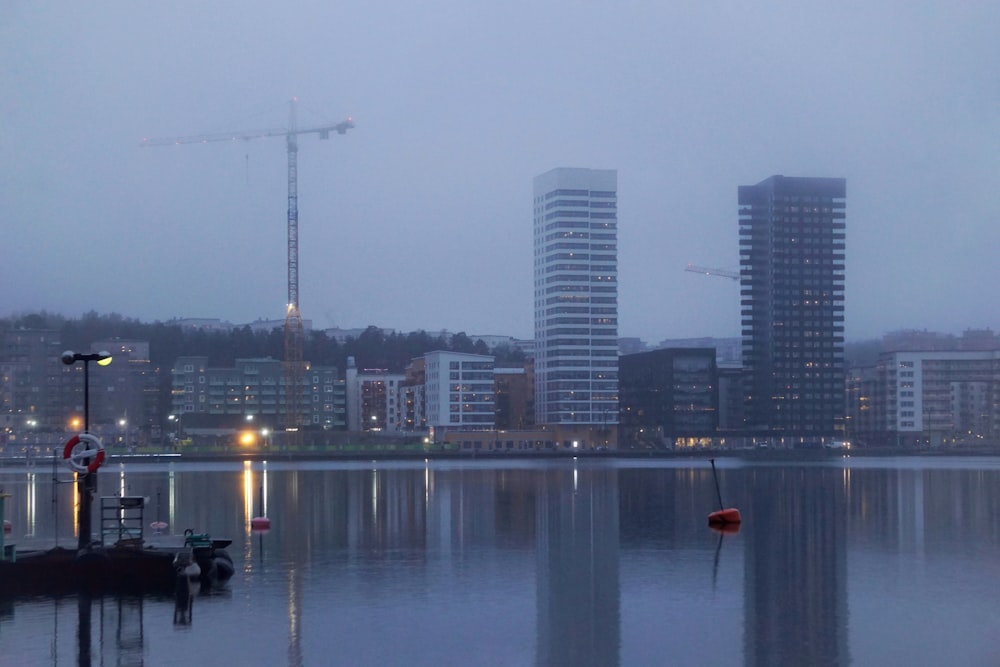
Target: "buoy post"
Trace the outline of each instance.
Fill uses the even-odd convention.
[[[710,526],[717,526],[729,524],[741,524],[741,516],[739,510],[735,508],[725,508],[722,499],[720,486],[716,470],[714,459],[710,459],[717,496],[719,506],[719,510],[713,512],[708,515],[708,522]]]
[[[259,490],[259,504],[258,508],[259,514],[251,519],[251,528],[255,531],[266,531],[270,529],[270,520],[265,516],[264,501],[264,488],[262,483]]]
[[[723,508],[723,504],[721,494],[720,485],[718,480],[717,473],[715,465],[714,458],[710,459],[715,487],[717,494],[719,509],[722,510]]]

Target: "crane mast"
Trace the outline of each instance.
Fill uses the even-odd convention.
[[[285,424],[289,445],[298,445],[300,440],[301,413],[304,346],[303,326],[299,306],[297,175],[297,159],[298,155],[296,107],[294,98],[290,103],[290,113],[289,132],[286,139],[287,147],[288,194],[287,229],[287,279],[288,299],[284,331],[285,353],[284,371],[286,395]]]
[[[297,187],[298,136],[302,134],[318,134],[321,139],[328,139],[331,131],[342,135],[355,126],[351,118],[341,122],[302,129],[298,128],[296,108],[297,98],[290,100],[289,126],[284,128],[196,135],[170,138],[143,139],[140,146],[159,146],[257,139],[282,136],[286,138],[288,187],[287,212],[287,299],[284,332],[285,354],[284,368],[285,384],[285,427],[290,445],[299,442],[302,410],[304,363],[303,359],[304,335],[299,300],[299,257]]]

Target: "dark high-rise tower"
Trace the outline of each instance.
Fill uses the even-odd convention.
[[[746,381],[746,426],[755,433],[782,438],[785,445],[817,443],[842,433],[845,408],[844,333],[845,179],[819,178],[773,176],[753,186],[738,187],[743,358]]]

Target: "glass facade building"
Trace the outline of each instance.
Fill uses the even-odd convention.
[[[580,168],[557,168],[536,177],[533,190],[534,242],[535,415],[537,424],[616,424],[618,420],[617,171]]]
[[[845,206],[846,188],[845,179],[773,176],[755,185],[738,187],[742,331],[746,405],[746,425],[751,432],[789,438],[784,444],[805,444],[842,434],[845,410],[844,319]]]

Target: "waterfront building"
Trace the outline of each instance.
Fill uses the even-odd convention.
[[[190,432],[198,425],[208,428],[235,428],[245,426],[248,417],[252,417],[255,428],[274,427],[284,423],[286,397],[284,368],[282,361],[271,358],[236,359],[233,367],[209,367],[207,356],[183,356],[176,359],[172,372],[172,390],[171,411],[176,420],[172,429]],[[300,423],[307,428],[342,429],[346,427],[345,389],[335,367],[313,366],[307,362],[303,373],[302,416]]]
[[[747,400],[745,418],[749,432],[772,439],[777,444],[787,446],[814,445],[843,435],[845,404],[844,339],[845,179],[773,176],[755,185],[738,188],[743,355]]]
[[[619,360],[620,413],[619,446],[634,448],[669,448],[691,446],[704,446],[712,442],[718,428],[719,396],[715,348],[683,348],[679,349],[663,349],[621,356]]]
[[[60,359],[64,349],[57,331],[49,330],[11,330],[3,333],[0,354],[0,441],[15,445],[48,445],[63,438],[63,433],[83,431],[84,404],[83,364],[64,365]],[[100,437],[106,446],[118,444],[140,445],[158,429],[158,370],[150,365],[148,341],[114,339],[94,342],[86,352],[106,351],[111,353],[112,363],[90,371],[90,432]]]
[[[846,439],[854,445],[884,445],[886,438],[878,435],[876,415],[879,409],[876,403],[876,397],[879,393],[878,388],[878,375],[876,365],[851,365],[846,372],[846,399],[845,432]]]
[[[617,269],[617,171],[604,169],[557,168],[535,177],[533,184],[534,248],[535,416],[537,424],[580,424],[585,425],[617,423],[618,407],[618,292]]]
[[[347,398],[347,422],[348,430],[354,432],[368,432],[395,433],[405,430],[404,404],[401,398],[400,388],[407,378],[404,374],[390,372],[384,369],[357,369],[354,357],[348,357],[345,379]]]
[[[882,355],[876,367],[875,427],[879,433],[874,438],[890,445],[913,446],[979,445],[996,442],[1000,435],[1000,349],[976,351],[889,352]]]
[[[426,407],[426,361],[424,357],[419,357],[412,360],[405,370],[405,379],[399,389],[399,402],[401,406],[402,416],[401,430],[408,433],[426,433],[427,428]]]
[[[515,368],[494,368],[494,378],[496,409],[496,428],[500,430],[527,429],[534,427],[534,367],[532,362],[528,361],[523,366]]]
[[[36,330],[15,329],[4,331],[0,342],[0,444],[23,442],[34,437],[35,432],[66,430],[71,408],[68,404],[71,395],[66,388],[73,386],[67,381],[63,382],[63,375],[68,373],[59,359],[63,350],[58,332],[53,330]]]
[[[476,431],[493,430],[495,423],[494,356],[442,351],[434,351],[424,355],[425,369],[426,424],[432,431],[432,437],[436,438],[450,430],[463,431]]]
[[[109,352],[113,362],[90,375],[92,397],[96,394],[101,396],[101,400],[91,401],[91,424],[105,426],[105,446],[114,442],[123,446],[137,446],[145,443],[147,437],[158,435],[160,414],[159,369],[153,366],[150,357],[150,344],[147,340],[115,339],[93,342],[90,352]],[[82,394],[82,381],[76,383]]]

